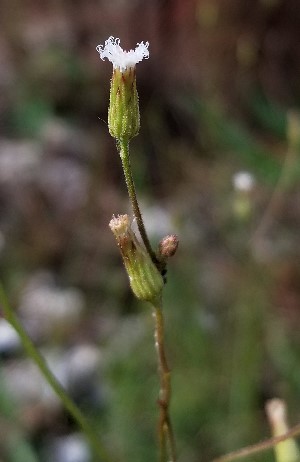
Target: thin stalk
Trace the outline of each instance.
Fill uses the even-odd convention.
[[[157,263],[157,258],[152,248],[149,240],[147,234],[138,202],[136,192],[135,186],[132,174],[129,152],[129,141],[119,140],[118,144],[120,157],[121,157],[122,165],[126,183],[130,200],[133,210],[134,215],[137,221],[138,229],[146,249],[151,258],[154,263]]]
[[[213,460],[212,462],[230,462],[239,459],[251,456],[258,453],[265,451],[286,440],[300,435],[300,424],[293,427],[284,434],[279,436],[268,439],[260,442],[237,450],[224,455]]]
[[[264,237],[273,223],[277,220],[280,213],[284,207],[287,192],[294,184],[291,180],[293,180],[294,172],[297,171],[299,160],[297,151],[289,147],[284,161],[279,179],[273,192],[269,203],[259,224],[253,235],[252,240],[253,242],[257,242]]]
[[[77,406],[72,400],[53,374],[49,368],[44,358],[37,349],[19,321],[15,313],[9,303],[2,285],[0,283],[0,302],[6,319],[17,332],[24,348],[29,357],[32,359],[52,389],[62,402],[66,409],[82,429],[84,433],[89,441],[95,455],[103,461],[108,462],[112,460],[104,447],[99,440],[99,438],[93,427],[89,424],[85,417]]]
[[[158,434],[159,432],[160,452],[160,461],[164,462],[168,461],[172,462],[176,462],[176,452],[175,443],[170,416],[169,411],[171,395],[171,383],[170,370],[166,359],[164,337],[164,319],[161,304],[157,306],[153,306],[153,315],[155,322],[155,333],[154,335],[158,361],[158,368],[160,380],[160,387],[158,403],[160,411]],[[165,457],[168,453],[168,458]]]

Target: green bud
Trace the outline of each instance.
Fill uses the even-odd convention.
[[[128,215],[120,215],[117,217],[113,217],[109,224],[110,227],[116,238],[124,263],[129,279],[132,291],[138,299],[155,304],[161,295],[164,284],[163,278],[143,246],[137,239],[131,228],[130,220]]]
[[[111,82],[110,97],[110,103],[108,115],[108,125],[111,136],[119,140],[124,140],[128,141],[138,134],[140,126],[140,119],[138,97],[136,86],[136,69],[132,67],[128,67],[126,70],[122,71],[118,68],[114,69]]]

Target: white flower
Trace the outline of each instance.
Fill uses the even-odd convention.
[[[253,188],[255,184],[255,180],[254,176],[250,173],[245,171],[240,171],[233,176],[233,185],[235,189],[235,190],[245,192],[250,192]]]
[[[142,42],[137,44],[135,50],[126,51],[121,48],[119,38],[115,38],[111,36],[108,40],[106,40],[104,45],[98,45],[96,48],[99,53],[102,60],[106,58],[113,64],[114,69],[118,68],[121,72],[125,71],[127,67],[135,67],[136,64],[144,59],[149,59],[149,53],[148,49],[149,45],[149,42]]]

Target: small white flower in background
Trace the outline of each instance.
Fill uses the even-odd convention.
[[[235,190],[237,191],[246,192],[250,192],[253,188],[255,184],[255,180],[254,176],[250,173],[245,171],[240,171],[233,176],[233,185]]]
[[[135,50],[126,51],[121,48],[119,38],[115,38],[111,36],[108,40],[106,40],[104,45],[98,45],[96,48],[99,53],[102,60],[106,58],[113,64],[114,69],[118,68],[121,72],[125,71],[128,67],[135,67],[136,64],[144,59],[149,59],[149,42],[142,42],[137,44]]]

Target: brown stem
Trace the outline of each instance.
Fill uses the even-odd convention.
[[[229,462],[240,458],[247,457],[256,453],[262,452],[271,448],[277,444],[289,438],[295,437],[300,435],[300,423],[292,428],[284,434],[277,437],[271,438],[258,443],[253,445],[248,446],[233,452],[227,454],[213,460],[212,462]]]
[[[154,306],[153,312],[153,316],[155,320],[155,344],[158,360],[158,368],[160,379],[160,387],[158,403],[160,411],[158,433],[159,431],[160,451],[160,462],[166,462],[167,459],[171,462],[176,462],[176,457],[175,442],[169,413],[169,409],[171,396],[171,390],[170,371],[166,358],[164,342],[164,320],[161,306]],[[168,459],[165,458],[168,452]]]

